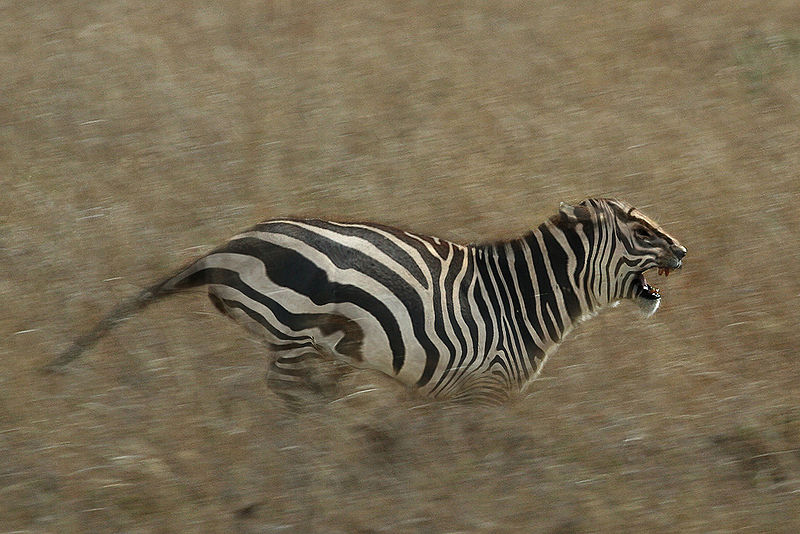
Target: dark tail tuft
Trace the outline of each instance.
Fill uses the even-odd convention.
[[[90,348],[101,338],[117,324],[129,316],[143,308],[158,296],[148,289],[123,302],[97,323],[93,329],[79,337],[69,348],[48,364],[45,368],[48,371],[54,372],[81,356],[83,352]]]
[[[206,284],[202,270],[197,270],[202,258],[159,283],[122,302],[107,315],[97,323],[93,329],[76,339],[69,348],[45,366],[44,370],[48,372],[61,372],[64,366],[81,356],[84,352],[92,347],[114,327],[128,317],[141,310],[154,301],[162,297],[181,290]]]

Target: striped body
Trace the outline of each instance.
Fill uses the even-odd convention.
[[[205,285],[216,307],[268,342],[275,361],[288,363],[273,368],[277,373],[301,374],[289,364],[311,353],[383,372],[433,398],[477,397],[495,403],[518,391],[541,371],[542,364],[576,323],[621,298],[641,298],[643,289],[650,290],[640,272],[664,262],[660,255],[634,250],[630,228],[634,210],[622,202],[599,199],[576,206],[562,206],[561,212],[518,240],[482,245],[463,245],[373,224],[340,223],[318,220],[270,220],[244,232],[146,292],[149,299],[183,289]],[[677,268],[685,249],[643,216],[635,220],[660,232],[676,259],[669,268]]]

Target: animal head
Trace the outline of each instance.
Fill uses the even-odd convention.
[[[636,208],[623,201],[606,198],[586,199],[575,206],[562,204],[559,213],[552,222],[562,228],[574,228],[587,246],[586,263],[594,267],[595,276],[585,280],[585,285],[598,304],[614,303],[622,299],[634,300],[646,316],[652,315],[659,307],[661,295],[659,289],[648,284],[644,273],[654,268],[659,275],[668,276],[672,270],[681,268],[686,248],[654,221]]]

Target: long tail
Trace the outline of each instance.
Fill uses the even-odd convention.
[[[122,302],[95,325],[92,329],[75,340],[70,347],[45,366],[45,370],[51,372],[58,372],[66,365],[78,358],[87,350],[93,346],[113,328],[119,323],[162,297],[172,294],[180,290],[203,285],[207,283],[202,270],[198,267],[204,257],[197,260],[160,282],[142,291],[137,295]]]

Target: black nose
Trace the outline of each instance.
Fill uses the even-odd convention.
[[[681,259],[686,255],[687,249],[684,247],[680,245],[673,245],[671,248],[672,252],[676,258],[680,260]]]

